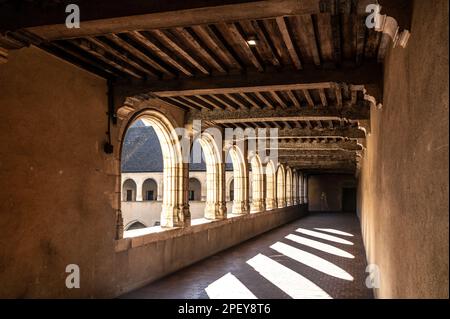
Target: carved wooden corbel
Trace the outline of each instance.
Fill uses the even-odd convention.
[[[0,64],[2,63],[6,63],[8,59],[8,50],[1,47],[0,48]]]

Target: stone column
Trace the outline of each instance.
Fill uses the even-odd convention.
[[[252,170],[253,195],[252,200],[251,208],[251,212],[255,213],[257,212],[261,212],[265,210],[265,204],[263,188],[264,188],[264,183],[263,174],[260,172],[256,172]]]
[[[157,201],[161,201],[163,200],[164,188],[164,173],[162,179],[160,179],[157,183],[157,195],[156,199]]]
[[[143,183],[142,178],[136,181],[136,201],[143,201],[142,195]]]
[[[239,165],[239,169],[234,168],[235,172],[238,172],[238,174],[234,174],[234,189],[236,190],[234,193],[233,214],[247,214],[250,212],[249,195],[249,166],[247,162],[248,154],[248,146],[247,141],[244,144],[244,150],[241,149],[242,156],[240,159],[241,163],[233,163],[233,165]]]
[[[207,201],[205,207],[205,218],[214,220],[221,219],[225,219],[227,215],[226,205],[225,198],[225,164],[221,163],[217,163],[213,164],[207,165],[207,197]]]
[[[164,192],[161,219],[161,227],[185,227],[190,226],[190,216],[188,195],[189,183],[189,167],[187,163],[181,163],[168,167],[164,167]]]
[[[307,204],[308,202],[308,187],[307,178],[305,175],[303,179],[304,183],[303,193],[304,197],[304,204]]]
[[[298,176],[296,171],[294,169],[292,174],[293,178],[292,180],[293,186],[293,205],[298,205]]]

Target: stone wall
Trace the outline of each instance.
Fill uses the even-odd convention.
[[[121,190],[119,163],[114,157],[103,152],[103,144],[106,140],[107,116],[107,86],[105,81],[39,49],[33,47],[10,51],[8,63],[0,64],[0,104],[2,111],[0,126],[0,167],[2,174],[0,181],[0,244],[0,298],[65,298],[114,297],[145,282],[166,274],[230,246],[301,216],[304,208],[299,206],[226,220],[163,233],[164,237],[146,236],[116,241],[116,203],[120,203]],[[68,264],[77,264],[80,268],[80,289],[66,289],[65,282],[68,275],[65,271]],[[180,124],[183,120],[183,114],[172,109],[166,111]],[[118,127],[113,127],[112,141],[118,140]],[[142,240],[151,241],[147,246]]]
[[[448,1],[414,1],[411,36],[407,49],[394,48],[387,58],[385,66],[384,103],[382,110],[371,109],[371,133],[367,140],[367,147],[362,164],[359,188],[359,207],[365,244],[369,262],[379,266],[382,286],[374,292],[380,298],[415,298],[428,297],[448,298],[449,253],[448,240],[449,211],[448,198],[448,124]]]
[[[309,211],[321,211],[338,212],[342,211],[342,189],[348,187],[356,187],[356,181],[354,175],[345,175],[328,174],[324,175],[312,175],[308,177],[308,205]]]

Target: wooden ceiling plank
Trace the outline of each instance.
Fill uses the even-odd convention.
[[[107,44],[96,38],[87,37],[86,39],[90,42],[101,48],[106,51],[113,55],[117,58],[128,64],[136,69],[149,75],[154,78],[158,78],[158,76],[153,72],[152,72],[138,63],[127,57],[122,54]]]
[[[274,108],[272,104],[262,93],[263,92],[253,92],[259,100],[261,100],[266,107],[270,109],[272,109]]]
[[[246,94],[242,92],[241,93],[237,93],[248,102],[251,103],[249,104],[256,108],[261,109],[261,106],[260,106],[250,97]]]
[[[241,102],[238,98],[236,98],[231,94],[225,93],[224,96],[225,96],[240,107],[244,109],[249,108]]]
[[[217,54],[219,58],[229,66],[229,68],[239,70],[243,68],[238,61],[232,55],[210,27],[206,25],[202,26],[192,26],[193,30],[196,34],[211,50]]]
[[[235,51],[240,55],[241,59],[244,59],[248,61],[247,65],[253,65],[259,72],[263,72],[264,68],[258,60],[258,59],[252,51],[250,47],[247,43],[244,35],[240,32],[235,23],[231,23],[223,24],[223,23],[217,25],[219,29],[222,34],[229,42],[232,46]]]
[[[138,79],[143,79],[143,76],[130,69],[126,67],[121,65],[113,60],[106,57],[101,53],[93,48],[85,42],[84,42],[80,40],[72,40],[71,43],[95,57],[105,63],[110,65],[115,68],[129,75]]]
[[[322,13],[317,15],[316,14],[317,19],[317,23],[318,39],[320,52],[323,60],[328,62],[333,61],[334,56],[333,53],[333,39],[331,23],[331,17],[329,13]]]
[[[137,31],[132,31],[126,34],[132,39],[139,43],[143,46],[147,48],[162,59],[162,60],[171,65],[182,73],[187,76],[192,76],[194,75],[192,71],[174,58],[172,53],[162,46],[157,44],[156,42],[148,38],[141,33]]]
[[[230,103],[226,101],[222,98],[216,95],[210,95],[210,97],[214,99],[223,105],[227,108],[229,109],[233,109],[235,110],[239,109],[239,106],[236,107],[236,106],[231,103]]]
[[[309,55],[312,59],[315,65],[317,66],[321,65],[321,62],[316,40],[316,36],[314,28],[314,24],[311,15],[303,15],[301,16],[294,16],[290,18],[292,22],[293,20],[292,26],[296,33],[302,38],[306,45],[305,47],[308,51]]]
[[[275,19],[267,19],[262,21],[261,27],[266,31],[270,40],[275,51],[274,53],[283,65],[291,65],[292,63],[288,50],[280,32]]]
[[[308,89],[303,89],[302,92],[304,94],[306,101],[307,99],[308,106],[313,107],[314,107],[315,104],[310,94]]]
[[[283,108],[287,108],[287,105],[286,104],[278,94],[276,91],[270,91],[270,93],[271,95],[278,104],[279,106]]]
[[[272,50],[268,39],[255,20],[248,20],[244,21],[240,21],[240,24],[246,34],[251,35],[255,37],[257,42],[256,49],[260,55],[265,61],[269,61],[270,64],[276,67],[280,66],[280,62]]]
[[[291,101],[295,107],[299,108],[301,106],[300,103],[297,98],[291,90],[287,90],[285,91]]]
[[[215,108],[215,107],[208,104],[207,103],[203,104],[200,103],[195,100],[196,99],[194,98],[198,96],[184,96],[182,98],[195,105],[201,108],[211,110]]]
[[[97,68],[102,71],[114,76],[119,76],[119,75],[114,67],[112,67],[108,64],[106,64],[102,61],[99,62],[102,63],[106,66],[101,65],[98,61],[93,61],[92,58],[89,58],[79,52],[78,52],[71,48],[66,45],[61,44],[57,41],[56,41],[49,44],[49,48],[53,48],[53,47],[63,52],[71,57],[75,57],[74,58],[79,60],[87,65],[91,65],[95,68]],[[84,53],[84,49],[82,52]]]
[[[193,49],[197,51],[199,56],[200,56],[204,59],[214,68],[221,73],[227,73],[227,72],[220,62],[216,60],[216,58],[205,49],[203,45],[199,43],[195,37],[186,29],[181,27],[175,29],[185,40],[186,45],[190,45]]]
[[[325,107],[329,105],[328,104],[326,96],[324,89],[318,89],[322,105],[323,106]]]
[[[149,33],[156,37],[158,40],[175,53],[179,54],[182,58],[186,60],[196,68],[202,73],[206,75],[210,75],[210,72],[193,57],[188,51],[183,48],[178,44],[179,42],[173,35],[166,31],[160,30],[150,30]]]
[[[161,98],[164,102],[175,107],[183,109],[184,111],[188,111],[192,109],[192,107],[188,107],[182,104],[175,101],[171,100],[171,98]]]
[[[289,36],[289,31],[285,22],[284,17],[277,17],[276,20],[277,24],[289,53],[293,63],[298,70],[302,70],[302,64],[298,55],[295,48],[290,35]]]
[[[204,109],[205,108],[201,107],[194,105],[194,106],[190,104],[185,102],[182,98],[172,97],[168,97],[166,98],[174,102],[189,108],[189,109],[193,110],[200,111]]]
[[[159,63],[147,55],[118,36],[119,35],[113,34],[111,34],[106,36],[109,40],[113,41],[118,46],[132,54],[136,57],[142,61],[146,63],[155,69],[160,71],[166,74],[171,74],[169,70],[168,70],[163,66]]]
[[[334,88],[336,99],[336,106],[339,110],[340,107],[341,109],[343,105],[342,96],[341,87],[340,85],[336,83],[335,86],[335,90]]]
[[[224,108],[210,100],[206,97],[210,97],[209,95],[207,96],[195,95],[195,97],[201,100],[207,104],[211,106],[216,109],[222,110],[226,108]]]

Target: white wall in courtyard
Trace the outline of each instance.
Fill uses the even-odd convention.
[[[121,186],[128,179],[132,179],[136,185],[135,201],[123,201],[127,197],[122,194],[121,208],[124,228],[126,230],[128,226],[137,221],[142,223],[148,227],[154,226],[156,222],[160,222],[160,216],[162,208],[163,188],[163,172],[134,172],[132,173],[122,173]],[[203,218],[206,198],[206,172],[202,171],[196,171],[194,172],[189,172],[189,178],[196,178],[201,184],[201,201],[189,201],[191,215],[191,219]],[[149,178],[153,179],[157,185],[156,201],[145,201],[145,194],[142,194],[142,184]],[[230,185],[233,178],[233,171],[226,171],[226,192],[227,212],[231,214],[232,206],[232,202],[230,199]],[[252,182],[249,183],[250,191],[250,201],[252,197]],[[249,179],[251,180],[252,175],[250,171]]]

